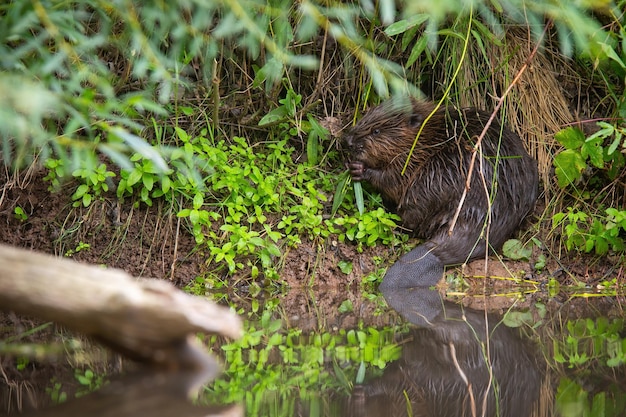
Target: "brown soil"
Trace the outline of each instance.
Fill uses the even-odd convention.
[[[28,172],[20,175],[0,174],[0,182],[5,184],[0,195],[0,242],[15,246],[61,256],[71,256],[77,261],[122,269],[137,277],[151,277],[170,280],[179,285],[184,285],[201,273],[204,260],[199,253],[194,252],[195,244],[193,237],[178,225],[177,218],[163,206],[133,208],[131,201],[118,207],[117,199],[113,197],[93,203],[88,209],[72,207],[71,196],[76,184],[68,183],[58,192],[50,192],[41,172]],[[24,221],[15,218],[14,209],[18,206],[23,208],[29,218]],[[89,248],[76,251],[81,243],[89,244]]]

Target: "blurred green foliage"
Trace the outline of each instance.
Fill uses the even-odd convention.
[[[618,13],[608,1],[472,1],[448,0],[436,2],[391,0],[351,2],[304,1],[295,3],[284,0],[259,1],[253,0],[142,2],[127,0],[101,1],[97,0],[79,1],[38,0],[30,2],[4,2],[0,7],[0,94],[4,99],[0,105],[0,150],[5,164],[20,166],[30,162],[39,154],[46,160],[53,152],[72,172],[86,164],[97,166],[96,150],[123,166],[130,167],[129,154],[138,153],[153,161],[157,168],[165,170],[164,148],[153,151],[143,134],[148,114],[166,114],[169,103],[176,100],[179,92],[199,81],[210,87],[216,57],[225,56],[235,61],[247,60],[256,67],[253,86],[269,88],[278,83],[285,73],[297,68],[314,69],[320,60],[304,46],[325,31],[366,67],[378,96],[388,95],[390,85],[395,90],[408,90],[402,66],[386,58],[372,30],[375,25],[389,26],[387,36],[404,33],[404,42],[419,36],[418,48],[435,48],[449,17],[476,15],[496,34],[512,22],[526,24],[536,34],[541,32],[546,19],[550,19],[558,30],[561,47],[565,52],[605,51],[601,46],[593,48],[597,39],[605,40],[601,25],[590,12]]]

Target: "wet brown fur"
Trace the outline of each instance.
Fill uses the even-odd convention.
[[[369,111],[344,137],[344,143],[349,153],[348,165],[354,180],[365,180],[378,190],[400,216],[404,226],[414,231],[417,236],[429,240],[428,244],[444,264],[459,263],[485,254],[485,226],[488,220],[489,201],[491,201],[491,225],[488,242],[497,250],[517,227],[523,218],[533,209],[537,194],[538,183],[536,163],[527,153],[517,135],[494,120],[480,144],[469,191],[451,236],[448,231],[465,186],[473,148],[490,115],[475,109],[440,108],[426,121],[434,106],[431,102],[402,98],[387,101]],[[426,120],[404,175],[402,171],[420,127]]]

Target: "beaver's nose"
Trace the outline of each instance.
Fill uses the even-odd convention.
[[[351,148],[353,144],[354,136],[350,134],[344,136],[343,141],[344,141],[344,145],[348,148]]]

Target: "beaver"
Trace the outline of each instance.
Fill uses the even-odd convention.
[[[442,276],[446,265],[454,265],[485,256],[488,246],[497,251],[534,207],[538,191],[538,176],[536,163],[525,150],[519,136],[494,119],[480,143],[468,190],[452,231],[449,230],[466,186],[473,150],[489,118],[489,113],[473,108],[440,107],[435,111],[435,103],[406,97],[388,100],[367,112],[362,119],[344,135],[344,145],[348,152],[347,166],[354,181],[367,181],[382,195],[383,199],[402,219],[402,225],[417,237],[427,240],[401,258],[387,270],[380,289],[400,288],[435,285]],[[412,151],[413,144],[420,129],[422,130]]]
[[[436,291],[423,287],[410,290],[398,289],[391,297],[385,296],[389,304],[414,326],[396,342],[402,346],[401,357],[386,367],[380,376],[370,378],[362,385],[355,384],[351,397],[346,401],[347,415],[354,416],[406,415],[408,406],[421,411],[413,415],[468,417],[473,416],[527,417],[539,415],[536,411],[551,399],[550,380],[543,371],[547,365],[537,347],[516,328],[500,325],[504,319],[500,315],[473,309],[448,301]]]

